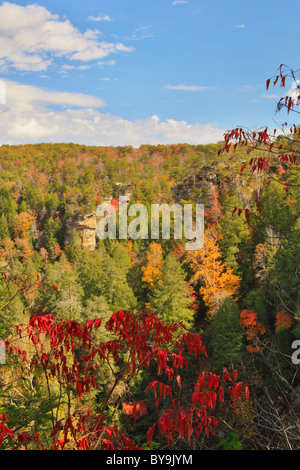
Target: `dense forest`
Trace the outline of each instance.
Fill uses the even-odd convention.
[[[6,346],[5,364],[0,366],[0,448],[5,449],[175,449],[186,450],[215,449],[299,449],[299,361],[293,359],[293,344],[300,339],[299,279],[300,273],[300,178],[299,165],[282,160],[262,171],[252,171],[248,164],[268,156],[269,148],[238,145],[235,150],[223,151],[224,142],[208,145],[145,145],[138,147],[89,147],[72,143],[0,146],[0,335]],[[187,251],[183,239],[98,240],[95,230],[95,214],[100,203],[110,201],[118,209],[118,197],[126,194],[130,204],[140,202],[150,208],[151,204],[204,204],[205,214],[204,246],[201,250]]]

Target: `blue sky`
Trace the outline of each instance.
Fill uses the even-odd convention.
[[[285,116],[274,116],[276,102],[281,96],[279,87],[265,91],[265,80],[275,74],[281,62],[298,69],[298,25],[300,10],[300,0],[238,0],[77,0],[39,0],[35,3],[26,1],[0,2],[0,77],[6,86],[6,100],[0,107],[2,126],[0,144],[47,142],[73,142],[91,145],[132,145],[187,142],[193,144],[215,142],[222,139],[225,130],[239,125],[254,128],[266,125],[274,127],[286,120]]]

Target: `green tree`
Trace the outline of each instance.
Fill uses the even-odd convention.
[[[46,209],[49,214],[53,211],[57,210],[57,209],[59,205],[59,199],[57,193],[48,193],[45,198],[45,205]]]
[[[65,250],[66,255],[68,258],[70,262],[75,263],[81,258],[83,254],[83,250],[81,242],[79,232],[75,229],[73,229],[71,233],[69,242]]]
[[[26,203],[28,208],[31,210],[36,211],[38,214],[44,207],[44,195],[42,190],[40,186],[39,185],[35,186],[33,185],[29,182],[25,182],[24,185],[22,194],[23,198]]]
[[[282,184],[276,181],[270,181],[266,189],[263,193],[261,200],[261,207],[262,205],[261,216],[263,222],[265,233],[265,237],[268,242],[273,245],[278,246],[281,240],[285,238],[291,230],[295,220],[290,207],[287,203],[287,193]]]
[[[39,291],[39,296],[37,300],[37,308],[39,308],[41,301],[47,312],[55,315],[61,319],[71,319],[79,322],[83,320],[83,307],[82,303],[83,291],[78,279],[78,275],[76,270],[69,262],[65,254],[63,253],[57,262],[47,264],[44,275],[43,275],[41,287]]]
[[[240,207],[241,203],[236,193],[231,196],[227,197],[222,201],[223,211],[223,216],[220,221],[219,224],[221,236],[219,241],[219,245],[223,255],[224,262],[233,269],[236,274],[239,274],[239,263],[238,256],[242,242],[247,240],[249,233],[247,225],[243,216],[237,217],[231,217],[232,213],[235,207]]]
[[[240,325],[240,310],[231,297],[227,297],[222,305],[217,312],[214,321],[211,343],[212,343],[212,355],[214,363],[217,368],[230,365],[231,361],[238,358],[242,350],[242,344],[243,332]]]
[[[194,311],[189,307],[192,303],[191,292],[185,279],[186,275],[181,266],[179,261],[170,252],[165,259],[162,267],[161,280],[155,287],[149,298],[151,309],[160,318],[168,322],[181,321],[187,326],[192,326]]]
[[[0,218],[0,241],[1,241],[6,238],[10,237],[9,229],[6,216],[3,213]]]
[[[44,240],[44,245],[52,259],[55,259],[56,255],[55,254],[55,246],[58,245],[61,247],[63,243],[62,241],[63,237],[63,228],[62,223],[59,217],[53,218],[54,217],[49,217],[46,222],[44,228],[43,234]]]
[[[136,305],[136,300],[133,292],[127,281],[127,278],[125,273],[104,249],[98,249],[91,253],[86,251],[85,254],[79,265],[79,279],[84,291],[84,300],[94,297],[104,297],[109,307],[112,311],[133,309]]]

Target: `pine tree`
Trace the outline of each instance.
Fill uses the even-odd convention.
[[[41,287],[39,291],[39,297],[37,300],[37,307],[39,307],[41,302],[42,302],[47,313],[51,313],[61,319],[70,319],[76,321],[82,321],[83,310],[82,301],[83,292],[78,280],[78,274],[75,268],[70,264],[64,252],[56,263],[48,263],[42,281]]]
[[[53,211],[57,210],[57,209],[59,205],[59,197],[58,199],[57,193],[48,193],[45,198],[45,205],[46,209],[49,214]]]
[[[1,241],[6,238],[10,238],[9,229],[6,216],[3,213],[0,218],[0,241]]]
[[[230,365],[231,361],[236,359],[240,354],[242,347],[243,330],[240,325],[240,314],[239,309],[231,297],[227,297],[217,312],[214,321],[212,336],[212,355],[214,363],[217,368]]]
[[[44,228],[43,237],[44,235],[44,245],[52,259],[56,259],[56,255],[55,246],[57,245],[62,246],[62,224],[60,218],[58,217],[55,218],[49,217],[46,222]]]
[[[193,319],[193,310],[189,308],[193,301],[188,284],[185,280],[186,276],[179,262],[171,252],[165,259],[162,267],[161,276],[161,282],[157,284],[150,296],[150,303],[151,309],[159,318],[169,322],[176,321],[174,322],[182,321],[187,326],[191,326]]]
[[[118,265],[108,254],[104,249],[99,249],[90,254],[86,252],[79,265],[79,279],[84,291],[84,300],[94,297],[104,297],[109,307],[112,311],[123,310],[129,310],[135,308],[136,304],[136,300],[133,291],[127,281],[126,273]]]
[[[67,257],[70,262],[75,263],[80,259],[83,254],[83,250],[80,238],[80,236],[76,229],[73,229],[71,233],[69,243],[66,248],[65,251]]]

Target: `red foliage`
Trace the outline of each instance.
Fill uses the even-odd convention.
[[[47,383],[55,379],[69,398],[68,410],[64,417],[57,421],[53,418],[50,449],[74,449],[83,450],[92,448],[112,450],[119,449],[129,450],[138,449],[134,442],[126,437],[123,432],[106,422],[105,413],[113,391],[120,380],[132,379],[140,370],[156,363],[158,376],[163,380],[153,380],[146,389],[153,389],[157,412],[160,400],[169,399],[173,403],[147,432],[147,439],[150,447],[155,427],[170,441],[179,437],[190,439],[193,434],[197,438],[203,431],[208,438],[215,430],[219,420],[211,414],[218,404],[224,402],[224,390],[227,385],[232,404],[239,399],[243,388],[246,394],[248,389],[240,382],[236,383],[237,373],[232,378],[226,369],[223,378],[211,373],[203,372],[198,375],[192,395],[185,406],[181,400],[183,385],[177,370],[188,367],[187,356],[198,358],[206,352],[200,335],[186,332],[184,326],[179,323],[163,324],[153,313],[144,313],[139,316],[127,311],[117,311],[105,325],[107,330],[114,334],[114,339],[104,342],[94,342],[92,333],[100,327],[101,319],[89,320],[83,326],[74,321],[58,321],[51,315],[32,316],[28,325],[17,325],[16,330],[20,338],[28,337],[34,346],[34,354],[29,358],[26,350],[22,350],[12,342],[6,341],[7,353],[19,357],[22,364],[26,364],[31,374],[43,374]],[[118,364],[121,355],[127,357],[126,363],[103,403],[100,413],[92,417],[90,408],[84,413],[79,406],[73,411],[69,405],[75,389],[79,401],[91,393],[91,389],[98,389],[96,369],[105,363],[110,363],[112,359]],[[7,436],[11,440],[14,447],[22,446],[43,449],[38,434],[32,435],[11,430],[5,423],[10,419],[3,414],[0,418],[0,447]],[[147,414],[147,408],[143,401],[136,403],[122,403],[124,412],[136,420]],[[79,350],[83,351],[79,360],[74,352]],[[177,377],[173,386],[172,378]]]
[[[277,313],[276,318],[275,326],[275,330],[276,334],[280,329],[290,329],[294,322],[292,318],[287,314],[283,311],[281,311]]]
[[[139,402],[141,403],[122,403],[122,406],[126,415],[131,416],[133,417],[134,421],[135,421],[148,414],[147,406],[144,402],[144,401]]]
[[[252,310],[243,310],[240,315],[240,324],[246,328],[247,340],[251,343],[247,345],[247,350],[252,353],[256,353],[263,349],[263,347],[258,345],[259,341],[259,335],[263,335],[266,331],[264,326],[257,320],[257,314]]]

